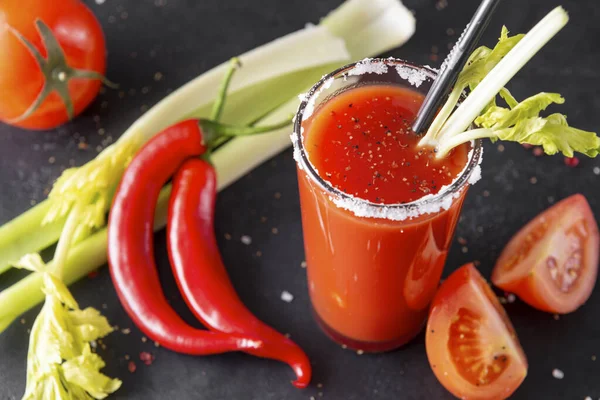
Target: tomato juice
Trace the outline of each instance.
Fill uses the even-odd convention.
[[[457,147],[444,159],[436,159],[434,149],[417,146],[420,139],[410,128],[424,97],[422,93],[407,85],[374,82],[349,87],[336,92],[316,107],[312,114],[301,118],[299,141],[302,156],[298,163],[298,176],[310,298],[319,324],[334,340],[348,347],[365,351],[385,351],[399,347],[418,334],[424,323],[430,302],[438,286],[447,254],[466,192],[468,176],[480,154],[469,144]]]

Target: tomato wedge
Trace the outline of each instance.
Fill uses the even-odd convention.
[[[440,287],[433,300],[426,332],[426,349],[429,362],[437,378],[444,387],[458,398],[473,400],[498,400],[507,398],[518,388],[526,376],[528,366],[527,361],[510,320],[489,286],[472,264],[466,264],[454,272]]]
[[[598,226],[588,202],[583,195],[577,194],[564,199],[540,214],[519,231],[506,246],[497,262],[492,275],[492,282],[497,286],[507,291],[513,292],[530,305],[538,309],[549,312],[563,314],[576,310],[590,297],[596,282],[600,246]]]

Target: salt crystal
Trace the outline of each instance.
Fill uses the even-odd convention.
[[[417,69],[410,67],[402,65],[397,65],[396,70],[399,76],[403,79],[408,81],[412,86],[419,87],[425,81],[426,81],[428,77],[424,71],[420,69]]]
[[[508,293],[507,299],[508,303],[514,303],[516,299],[516,296],[514,294],[510,293],[509,295]]]
[[[250,245],[252,242],[251,236],[243,235],[240,239],[242,243],[246,245]]]
[[[294,296],[290,293],[289,292],[284,290],[281,294],[281,300],[282,300],[288,303],[292,302],[294,298]]]
[[[372,59],[366,58],[356,64],[347,74],[349,76],[358,76],[363,75],[367,73],[374,73],[380,75],[388,72],[388,67],[385,63],[377,61],[372,61]]]
[[[105,0],[95,0],[96,4],[101,5],[105,3]]]
[[[307,265],[306,261],[302,261],[301,263],[301,267],[304,268],[308,267],[307,266]]]
[[[596,175],[600,175],[600,167],[594,167],[593,169],[593,173]]]
[[[471,174],[468,179],[468,183],[471,185],[473,185],[479,181],[481,179],[482,175],[481,169],[480,165],[477,165],[473,170],[473,171]]]
[[[554,368],[552,372],[553,377],[557,379],[563,379],[564,377],[564,372],[559,369]]]
[[[315,91],[311,97],[307,99],[308,94],[304,95],[304,100],[299,96],[302,101],[306,101],[306,105],[303,112],[303,121],[307,119],[311,116],[314,111],[315,103],[317,99],[323,91],[331,87],[335,79],[332,77],[327,80],[323,82],[323,83],[319,89]]]

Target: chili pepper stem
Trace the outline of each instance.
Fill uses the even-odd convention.
[[[199,124],[204,136],[205,143],[211,149],[222,143],[229,138],[240,136],[248,136],[256,134],[265,133],[286,127],[292,123],[292,116],[289,117],[282,121],[271,125],[257,126],[241,126],[226,124],[206,119],[200,119]]]
[[[242,66],[240,59],[235,57],[230,60],[230,65],[222,81],[210,115],[210,120],[215,121],[219,121],[222,115],[228,90],[233,76],[237,69]]]
[[[290,124],[293,116],[277,124],[257,127],[251,125],[247,126],[239,126],[224,124],[220,121],[225,105],[228,90],[234,74],[238,68],[242,66],[241,61],[236,56],[230,60],[229,67],[222,81],[215,101],[209,119],[200,119],[199,123],[203,136],[204,143],[207,145],[207,157],[209,157],[211,150],[224,143],[230,138],[238,136],[245,136],[262,133],[266,133],[275,130],[280,129]]]

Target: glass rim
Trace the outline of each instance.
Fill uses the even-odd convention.
[[[479,166],[482,155],[482,141],[479,139],[472,142],[472,147],[469,153],[470,158],[465,167],[452,183],[434,195],[429,195],[410,202],[389,204],[377,203],[348,194],[332,186],[328,181],[321,177],[310,161],[302,139],[302,125],[304,113],[309,103],[314,96],[318,96],[331,79],[343,78],[345,74],[355,68],[358,64],[371,63],[383,63],[387,65],[402,66],[424,73],[427,78],[434,80],[437,76],[437,71],[430,67],[417,65],[398,58],[388,57],[390,58],[371,58],[354,62],[343,66],[323,76],[303,97],[295,116],[292,135],[294,148],[298,153],[296,161],[312,180],[316,182],[329,194],[343,200],[349,200],[373,210],[388,210],[417,211],[424,206],[436,204],[453,197],[466,186],[474,170]]]

